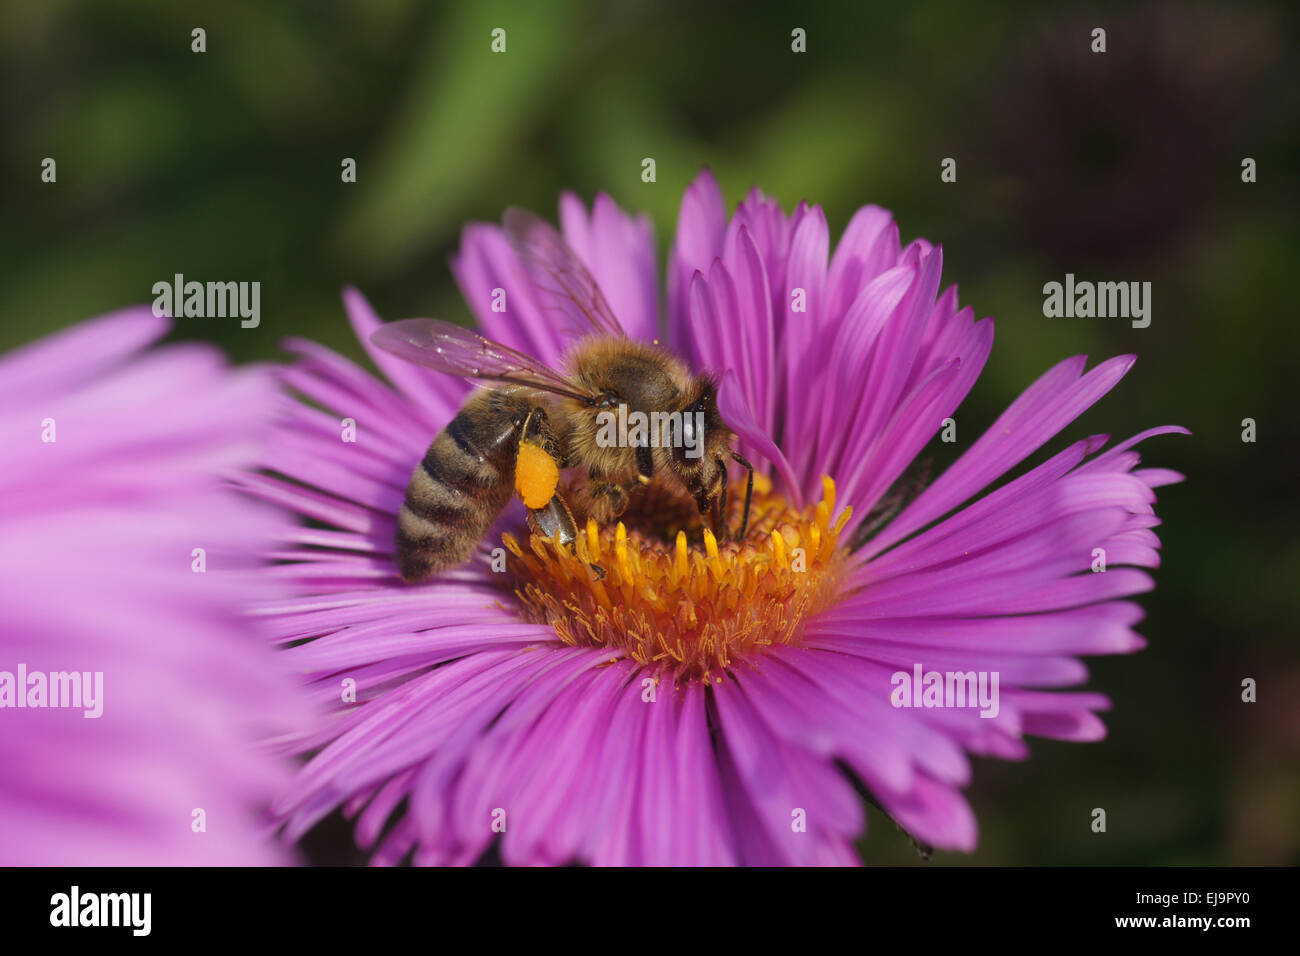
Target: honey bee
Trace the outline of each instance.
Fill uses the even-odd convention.
[[[716,378],[693,372],[667,350],[630,339],[612,312],[593,277],[553,227],[529,213],[514,208],[505,214],[504,230],[524,264],[543,308],[560,312],[581,337],[558,370],[526,354],[449,323],[426,319],[403,320],[383,326],[372,335],[373,344],[417,365],[495,385],[475,393],[435,439],[412,475],[398,516],[396,545],[400,577],[411,583],[467,561],[485,532],[517,491],[526,506],[530,530],[572,547],[577,537],[574,512],[557,489],[561,470],[585,468],[587,481],[575,492],[581,512],[603,525],[623,514],[633,493],[662,475],[670,476],[691,495],[703,515],[711,510],[714,532],[725,539],[728,457],[749,471],[739,538],[747,530],[753,487],[753,466],[733,450],[735,435],[718,413]],[[679,413],[680,430],[675,443],[601,441],[601,426],[620,405],[625,412]]]

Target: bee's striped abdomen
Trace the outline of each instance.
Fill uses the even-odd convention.
[[[412,582],[470,559],[480,538],[511,497],[520,402],[498,392],[482,392],[475,395],[435,439],[411,477],[397,522],[397,556],[402,579]]]

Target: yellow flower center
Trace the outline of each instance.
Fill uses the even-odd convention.
[[[798,511],[773,490],[769,479],[756,473],[750,525],[744,540],[718,541],[688,496],[657,482],[634,495],[634,504],[615,527],[599,527],[590,519],[572,550],[535,534],[523,545],[509,534],[503,536],[526,618],[551,625],[566,644],[614,649],[678,681],[720,681],[723,670],[771,645],[798,643],[804,619],[834,603],[843,555],[837,540],[852,511],[846,507],[834,521],[835,484],[824,476],[822,501]],[[739,481],[729,488],[727,528],[739,529],[745,488]]]

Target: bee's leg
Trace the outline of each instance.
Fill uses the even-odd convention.
[[[527,522],[531,532],[557,541],[576,555],[577,528],[571,510],[560,494],[556,492],[545,506],[537,509],[529,509]],[[603,567],[594,563],[588,564],[598,579],[603,579],[607,573]]]
[[[714,525],[715,533],[720,540],[728,540],[727,506],[728,500],[728,478],[725,460],[720,456],[716,459],[721,475],[721,487],[719,495],[715,500]]]
[[[636,483],[644,486],[650,484],[654,474],[654,465],[652,447],[648,446],[638,446],[635,453],[637,469]]]
[[[565,465],[556,437],[544,408],[535,405],[528,413],[521,425],[515,468],[515,488],[528,511],[527,522],[531,532],[556,541],[576,553],[577,528],[571,511],[557,490],[560,469]]]
[[[516,492],[529,510],[544,509],[554,496],[564,462],[558,442],[544,407],[533,406],[518,427],[513,479]]]
[[[527,516],[527,523],[531,531],[544,537],[554,539],[573,550],[577,537],[577,528],[571,511],[561,496],[556,492],[546,504],[539,508],[529,509]]]
[[[540,422],[544,417],[544,411],[538,406],[533,406],[529,411],[523,422],[519,427],[521,441],[531,438],[535,438],[536,434],[540,431],[541,426]]]
[[[589,503],[588,515],[599,525],[604,525],[621,516],[625,511],[629,503],[629,490],[622,485],[607,481],[598,481],[588,485],[587,492]]]
[[[576,525],[571,511],[556,489],[560,469],[564,464],[555,435],[545,409],[535,405],[528,413],[520,429],[519,452],[516,461],[517,471],[525,466],[525,455],[531,456],[527,464],[532,470],[526,474],[516,474],[516,487],[528,510],[528,523],[530,530],[545,537],[552,538],[571,548],[577,536]],[[535,446],[533,451],[527,451],[524,446]]]
[[[622,515],[628,507],[631,494],[652,482],[655,470],[652,448],[648,445],[635,447],[636,476],[625,484],[612,481],[592,467],[588,472],[590,482],[585,490],[588,515],[602,526]]]
[[[540,446],[555,459],[559,467],[565,467],[558,440],[545,408],[535,404],[529,411],[520,427],[519,436],[520,441]]]
[[[754,467],[742,456],[732,451],[731,457],[743,467],[747,469],[748,474],[745,500],[741,527],[737,540],[743,540],[746,536],[750,517],[754,480]]]

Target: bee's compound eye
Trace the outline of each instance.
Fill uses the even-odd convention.
[[[697,443],[698,438],[697,434],[695,416],[693,411],[689,411],[683,416],[681,430],[683,444],[689,447],[694,447]]]
[[[696,403],[680,413],[680,423],[674,423],[675,427],[672,430],[672,457],[682,463],[697,463],[702,454],[704,432],[701,410]]]

